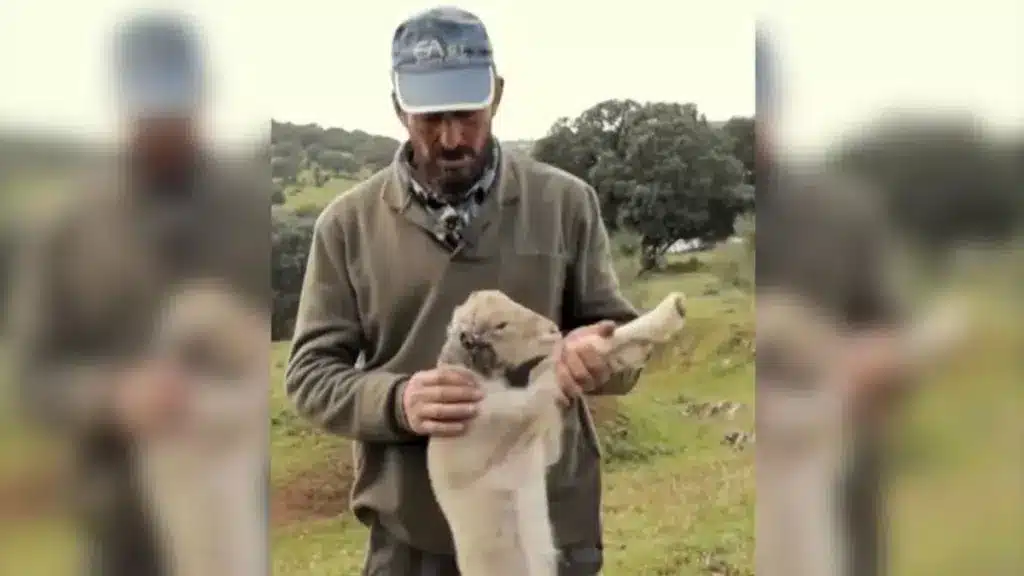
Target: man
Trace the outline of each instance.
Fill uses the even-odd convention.
[[[590,333],[609,334],[615,324],[633,319],[637,314],[620,292],[594,190],[585,183],[553,167],[506,153],[490,131],[505,82],[496,72],[485,27],[474,15],[454,8],[437,8],[415,15],[398,27],[393,37],[393,100],[397,116],[409,133],[392,164],[327,206],[317,222],[300,303],[285,387],[298,411],[330,432],[353,439],[357,469],[352,498],[353,512],[371,530],[364,575],[458,575],[449,529],[431,493],[424,452],[429,436],[460,434],[475,413],[479,392],[456,374],[434,368],[452,310],[476,289],[500,289],[517,301],[559,322],[566,335],[560,350],[559,374],[567,397],[574,398],[568,412],[564,456],[550,471],[548,486],[562,575],[597,575],[602,565],[599,451],[591,418],[579,394],[624,394],[634,385],[638,374],[611,374],[594,350],[580,345],[580,337]]]
[[[131,448],[134,440],[170,430],[188,389],[176,367],[150,361],[143,351],[167,290],[177,282],[199,277],[226,280],[243,297],[269,301],[269,194],[260,194],[269,182],[263,173],[254,175],[252,182],[216,169],[201,139],[199,119],[204,101],[204,70],[196,30],[182,18],[161,15],[135,17],[120,28],[116,37],[119,104],[126,120],[128,143],[118,158],[117,177],[101,177],[67,201],[32,244],[23,270],[16,311],[22,315],[15,329],[20,386],[28,411],[75,446],[77,465],[73,494],[82,525],[88,573],[106,576],[160,576],[166,569],[136,484]]]
[[[759,33],[756,54],[758,181],[757,290],[785,290],[839,317],[856,336],[849,347],[844,366],[851,386],[847,392],[856,415],[856,438],[848,477],[837,492],[850,541],[843,543],[848,563],[841,574],[871,576],[885,573],[883,494],[880,445],[886,416],[907,369],[901,356],[903,348],[897,345],[904,307],[891,279],[892,266],[887,257],[890,248],[887,223],[879,207],[871,201],[873,192],[834,173],[785,170],[780,165],[773,132],[776,128],[778,103],[775,62],[769,53],[768,38]],[[779,367],[758,358],[758,378],[784,380],[786,376],[771,372]]]

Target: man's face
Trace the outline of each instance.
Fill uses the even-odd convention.
[[[197,148],[195,125],[194,120],[188,117],[140,117],[132,120],[131,129],[131,140],[132,152],[143,164],[145,170],[158,177],[172,177],[189,168]]]
[[[487,161],[487,146],[491,131],[492,109],[421,114],[402,114],[403,121],[408,131],[417,169],[428,185],[434,187],[443,194],[457,194],[464,191],[475,182]]]

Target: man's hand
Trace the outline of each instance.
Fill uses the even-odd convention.
[[[418,434],[428,436],[457,436],[465,431],[468,421],[477,415],[478,403],[483,397],[475,381],[466,373],[451,368],[438,368],[415,373],[406,384],[401,401],[411,429]]]
[[[603,321],[598,323],[578,328],[566,335],[556,350],[557,360],[556,371],[566,402],[583,394],[593,391],[608,381],[612,371],[604,356],[594,344],[594,338],[610,338],[615,331],[615,323],[610,321]]]
[[[883,333],[857,336],[850,343],[844,356],[844,380],[849,387],[845,392],[858,413],[870,413],[885,404],[885,400],[890,397],[894,387],[905,374],[905,364],[902,357],[904,351],[896,335]]]
[[[113,399],[113,413],[116,425],[132,438],[149,437],[167,432],[180,421],[186,409],[188,396],[188,384],[185,374],[172,363],[152,361],[128,367],[114,382]]]

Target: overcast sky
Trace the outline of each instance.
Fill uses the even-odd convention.
[[[650,0],[600,3],[589,0],[466,0],[458,5],[479,14],[489,28],[499,69],[508,82],[495,130],[503,139],[540,137],[559,116],[573,116],[602,99],[694,101],[712,120],[754,113],[753,33],[757,14],[752,0],[709,2]],[[785,135],[791,145],[818,146],[890,104],[927,108],[954,106],[972,109],[997,123],[1021,122],[1024,93],[1021,32],[1024,10],[1014,0],[976,0],[966,5],[907,0],[872,0],[839,9],[840,2],[778,0],[771,3],[770,19],[782,56],[786,98]],[[212,115],[216,137],[235,140],[266,131],[268,117],[399,136],[403,134],[389,104],[390,39],[395,26],[410,13],[436,5],[430,1],[251,0],[184,0],[174,3],[195,15],[203,27],[216,77]],[[110,31],[117,19],[136,9],[160,3],[125,0],[0,0],[0,122],[109,134],[115,125],[109,90]]]

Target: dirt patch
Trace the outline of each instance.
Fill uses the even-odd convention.
[[[334,518],[348,512],[350,492],[354,477],[354,470],[350,464],[323,465],[297,474],[286,482],[273,488],[270,505],[272,526],[278,527],[311,520]]]

